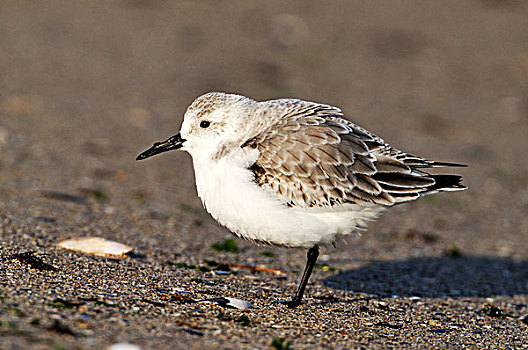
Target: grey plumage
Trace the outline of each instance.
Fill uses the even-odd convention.
[[[387,144],[384,140],[344,118],[340,109],[331,106],[291,99],[282,99],[260,103],[268,110],[276,109],[278,120],[262,132],[246,141],[242,146],[257,148],[260,154],[253,168],[256,183],[276,193],[284,202],[294,206],[307,207],[324,207],[338,204],[367,202],[388,206],[416,199],[424,195],[440,191],[466,189],[461,183],[461,177],[456,175],[430,175],[425,169],[442,166],[461,166],[460,164],[440,163],[405,153]]]

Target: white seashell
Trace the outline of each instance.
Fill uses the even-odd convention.
[[[74,251],[102,256],[121,256],[133,250],[132,247],[118,242],[112,241],[97,237],[78,237],[58,242],[57,246]]]
[[[239,309],[247,309],[252,307],[252,305],[250,302],[243,300],[234,298],[224,297],[229,301],[227,305],[228,306],[233,307]]]
[[[201,300],[198,302],[209,302],[216,303],[224,307],[227,307],[239,309],[247,309],[252,307],[251,303],[247,301],[239,299],[227,297],[218,297],[216,298]]]

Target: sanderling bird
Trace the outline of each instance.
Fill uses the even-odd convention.
[[[307,262],[299,285],[293,298],[287,305],[294,307],[300,305],[306,285],[318,258],[320,245],[334,244],[345,236],[366,228],[367,223],[375,219],[389,207],[441,191],[457,191],[465,189],[458,175],[438,175],[427,173],[426,169],[437,167],[464,166],[460,164],[432,161],[403,152],[387,144],[384,140],[343,117],[341,110],[333,106],[296,99],[281,99],[259,102],[240,95],[212,92],[198,97],[186,110],[180,132],[164,141],[156,143],[136,158],[141,160],[166,151],[180,149],[190,153],[193,162],[197,191],[206,210],[221,224],[238,236],[251,241],[282,246],[307,248]]]

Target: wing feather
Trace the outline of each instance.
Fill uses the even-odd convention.
[[[348,203],[374,203],[387,206],[416,199],[425,194],[443,190],[455,190],[465,188],[460,183],[460,177],[453,175],[430,175],[421,169],[437,166],[447,166],[456,164],[435,162],[407,154],[392,147],[379,137],[343,118],[340,110],[330,106],[297,100],[278,100],[265,102],[283,110],[283,114],[280,120],[255,137],[245,142],[243,147],[249,146],[259,150],[259,156],[251,169],[255,175],[255,183],[272,191],[287,205],[305,207],[322,207]],[[441,186],[437,184],[435,177],[440,180]]]

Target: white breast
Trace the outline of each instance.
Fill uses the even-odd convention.
[[[209,159],[193,160],[198,194],[208,212],[221,224],[239,236],[251,240],[293,247],[311,247],[315,244],[324,245],[336,241],[337,236],[349,234],[359,227],[364,227],[367,221],[374,219],[378,216],[381,208],[373,207],[361,207],[353,205],[321,209],[309,209],[290,207],[280,202],[279,198],[273,193],[258,186],[253,180],[253,174],[248,168],[256,158],[255,150],[239,150],[217,161]]]

